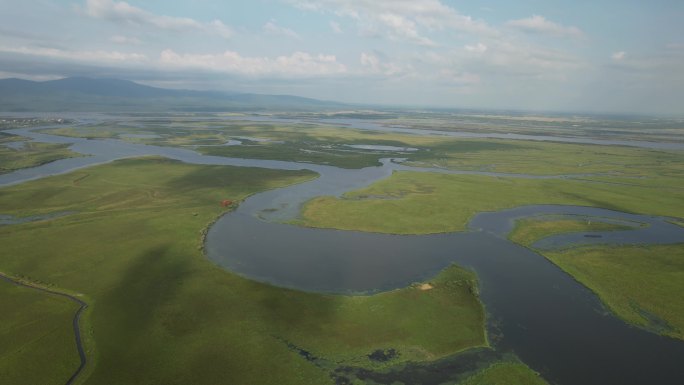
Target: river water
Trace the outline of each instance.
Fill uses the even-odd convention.
[[[270,192],[250,199],[235,212],[223,217],[210,230],[207,236],[206,249],[208,257],[220,266],[249,278],[279,286],[309,291],[347,294],[370,293],[404,287],[414,282],[428,280],[452,262],[475,270],[481,283],[481,298],[487,310],[490,333],[500,335],[495,344],[497,350],[514,352],[526,363],[556,384],[681,384],[684,379],[684,342],[656,335],[628,325],[607,311],[593,293],[537,253],[508,241],[505,237],[516,219],[539,215],[579,215],[597,221],[621,220],[646,224],[633,230],[600,233],[604,238],[588,238],[590,243],[663,244],[684,242],[684,229],[658,217],[634,215],[596,208],[569,206],[527,206],[501,212],[480,214],[471,221],[467,232],[416,236],[403,236],[323,229],[304,228],[258,220],[259,209],[271,208]],[[554,240],[554,244],[561,247],[576,241],[573,237]],[[296,192],[286,188],[280,191],[285,195]]]
[[[522,178],[540,178],[534,175],[467,172],[412,168],[386,158],[380,166],[354,170],[302,163],[205,156],[191,150],[129,143],[119,140],[91,140],[61,137],[38,133],[31,129],[17,129],[8,131],[40,142],[69,143],[72,150],[90,156],[56,161],[39,167],[0,175],[0,185],[9,185],[128,157],[157,155],[192,163],[258,167],[287,170],[310,169],[321,176],[308,182],[254,195],[241,204],[237,210],[223,217],[211,227],[206,240],[207,257],[220,266],[249,278],[279,286],[319,292],[357,294],[384,291],[429,279],[452,262],[476,270],[481,286],[481,298],[486,307],[490,332],[497,335],[495,346],[498,351],[514,351],[522,360],[554,383],[565,385],[620,384],[684,384],[684,342],[659,336],[628,325],[607,311],[595,295],[541,256],[506,239],[515,219],[538,215],[578,215],[598,221],[619,221],[645,224],[633,230],[590,234],[600,236],[588,238],[581,234],[562,235],[544,240],[543,247],[560,247],[574,242],[664,244],[684,242],[684,228],[667,223],[666,218],[628,214],[603,209],[569,206],[529,206],[492,213],[482,213],[472,219],[467,232],[416,236],[404,236],[323,229],[312,229],[278,223],[296,217],[303,202],[319,195],[336,195],[367,186],[400,170],[477,174]],[[545,176],[542,178],[565,178],[574,176]]]

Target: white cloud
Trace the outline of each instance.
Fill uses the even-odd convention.
[[[0,79],[13,78],[20,78],[28,80],[38,81],[42,81],[57,80],[65,77],[60,75],[44,74],[29,74],[14,72],[10,72],[0,71]]]
[[[480,42],[475,45],[465,45],[465,47],[464,47],[466,51],[474,53],[481,54],[485,53],[488,49],[487,45],[484,44]]]
[[[490,40],[485,44],[481,42],[449,51],[442,50],[430,52],[415,59],[425,64],[423,72],[434,71],[441,72],[444,77],[455,79],[471,80],[469,84],[475,84],[475,75],[478,80],[496,78],[500,80],[505,78],[510,80],[525,77],[529,78],[564,79],[581,69],[587,69],[587,63],[575,56],[559,50],[551,49],[523,43],[503,40]]]
[[[379,59],[376,55],[370,54],[364,52],[364,53],[361,54],[360,61],[363,66],[365,66],[373,68],[377,68],[379,65]]]
[[[130,37],[119,35],[115,35],[111,37],[110,36],[110,41],[117,44],[128,45],[138,45],[143,44],[141,40],[135,37]]]
[[[303,10],[334,15],[339,18],[345,18],[356,24],[363,36],[376,37],[430,47],[440,47],[436,52],[429,50],[415,52],[409,61],[406,57],[393,62],[399,70],[396,77],[434,78],[447,79],[453,83],[476,85],[481,79],[497,77],[497,79],[527,77],[565,80],[580,68],[587,68],[587,63],[571,53],[552,47],[546,47],[531,43],[517,34],[505,34],[483,21],[462,15],[442,0],[282,0]],[[508,21],[505,27],[530,32],[572,38],[581,38],[585,35],[579,28],[555,23],[539,15],[525,19]],[[377,73],[386,73],[380,66],[386,62],[365,52],[361,57],[361,63],[365,70]],[[465,39],[475,42],[464,43]]]
[[[83,12],[90,17],[108,20],[119,23],[123,23],[137,25],[150,26],[165,30],[186,31],[190,30],[201,31],[228,39],[233,35],[231,29],[218,19],[207,23],[202,23],[191,18],[166,16],[167,15],[156,15],[137,7],[131,5],[124,1],[104,0],[87,0]]]
[[[475,20],[468,16],[461,15],[454,9],[437,0],[425,0],[421,1],[409,0],[283,0],[286,2],[303,10],[332,13],[340,17],[346,17],[355,21],[364,31],[366,35],[377,35],[420,45],[431,46],[436,44],[424,33],[439,30],[450,30],[486,36],[495,36],[499,33],[484,22]]]
[[[439,74],[439,80],[445,82],[449,83],[450,85],[469,86],[479,84],[481,79],[479,75],[477,74],[466,72],[461,72],[456,70],[450,69],[442,69]]]
[[[338,34],[342,34],[343,32],[343,31],[339,23],[331,20],[329,24],[334,33]]]
[[[285,55],[274,57],[253,57],[245,56],[233,51],[226,51],[222,53],[194,54],[182,54],[169,49],[164,50],[156,57],[150,57],[144,54],[102,50],[88,51],[84,50],[72,51],[53,48],[41,48],[0,46],[0,54],[8,53],[35,56],[44,59],[54,59],[67,63],[105,65],[112,65],[124,67],[132,67],[154,71],[165,70],[171,70],[189,74],[201,72],[210,72],[258,78],[273,77],[284,77],[299,78],[333,76],[347,73],[347,67],[338,61],[335,55],[315,54],[303,52],[295,52],[290,55]],[[30,59],[34,61],[41,59]]]
[[[176,69],[195,69],[256,77],[276,76],[310,77],[340,74],[347,72],[347,67],[338,62],[334,55],[314,55],[304,52],[296,52],[288,56],[279,56],[274,58],[264,57],[245,57],[234,51],[227,51],[217,54],[179,54],[169,48],[161,53],[159,61],[162,67]]]
[[[553,49],[518,43],[506,42],[500,42],[489,48],[487,54],[482,56],[485,64],[491,67],[495,67],[497,71],[507,72],[511,74],[534,76],[555,76],[558,74],[563,74],[583,68],[586,64],[578,58],[565,52]]]
[[[271,20],[264,24],[263,30],[267,35],[276,36],[280,36],[295,39],[300,39],[299,34],[288,28],[282,27],[276,24],[275,20]]]
[[[398,64],[382,60],[377,54],[364,52],[361,53],[359,61],[364,69],[366,74],[379,74],[387,76],[393,76],[403,74],[407,71]]]
[[[628,73],[632,76],[640,76],[645,78],[662,79],[667,79],[671,83],[684,81],[684,73],[681,69],[684,62],[684,51],[673,49],[671,46],[667,45],[662,48],[650,51],[648,54],[642,52],[638,53],[629,54],[624,51],[615,52],[611,54],[611,61],[606,67],[613,70],[618,70],[622,73]]]
[[[428,38],[422,36],[418,33],[416,24],[417,23],[401,15],[390,13],[378,15],[378,21],[386,27],[389,31],[389,37],[396,40],[403,40],[426,46],[435,46],[436,44]]]
[[[233,36],[233,32],[231,28],[223,23],[221,20],[215,19],[205,25],[203,29],[208,32],[215,34],[225,39],[229,39]]]
[[[531,33],[539,33],[552,35],[562,37],[570,37],[577,38],[585,36],[579,28],[572,26],[568,27],[549,21],[545,17],[538,15],[534,15],[528,18],[513,20],[507,22],[506,25],[510,27]]]
[[[499,78],[506,77],[510,78],[525,77],[556,77],[586,68],[588,64],[579,57],[560,50],[546,48],[525,43],[502,40],[490,40],[485,44],[481,42],[450,50],[441,50],[429,52],[416,58],[420,62],[425,63],[428,70],[443,71],[445,68],[456,73],[478,74],[483,79],[495,76]]]
[[[59,59],[77,62],[100,63],[124,63],[128,64],[145,62],[149,59],[146,55],[137,53],[127,53],[116,51],[97,50],[93,51],[81,50],[73,51],[54,48],[11,47],[4,47],[0,46],[0,52],[4,52],[11,53]]]

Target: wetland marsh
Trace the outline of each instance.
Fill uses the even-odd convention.
[[[259,120],[164,116],[144,119],[94,116],[67,127],[6,130],[42,143],[60,143],[75,153],[90,155],[0,175],[0,198],[0,214],[42,220],[0,227],[0,237],[13,256],[0,260],[2,271],[82,293],[95,301],[85,316],[86,343],[95,363],[87,367],[82,382],[123,381],[130,383],[186,378],[172,367],[182,360],[192,373],[205,373],[194,383],[210,383],[219,378],[287,383],[418,381],[416,365],[441,369],[442,377],[419,377],[427,383],[499,383],[507,376],[521,384],[549,382],[561,384],[641,383],[648,380],[676,384],[682,379],[679,367],[684,350],[680,337],[682,309],[666,306],[683,288],[660,286],[658,275],[649,281],[663,305],[648,306],[635,293],[625,292],[622,300],[611,297],[625,285],[601,286],[591,274],[646,274],[654,264],[625,265],[601,253],[624,253],[621,233],[635,245],[655,244],[635,254],[634,262],[660,252],[674,275],[684,270],[677,253],[684,240],[682,194],[683,154],[678,150],[605,146],[522,140],[441,138],[419,130],[392,132],[365,127],[338,127],[325,119],[306,125]],[[546,239],[555,247],[539,253],[506,240],[516,218],[522,218],[515,233],[528,232],[522,243],[532,248]],[[602,270],[572,265],[583,254],[605,262]],[[127,369],[150,362],[164,362],[134,378]],[[550,160],[532,168],[524,153],[536,153]],[[564,221],[524,222],[541,214],[562,217]],[[240,202],[236,210],[227,212],[218,204],[223,198]],[[385,362],[371,359],[377,352],[393,352]],[[135,342],[137,348],[124,354],[121,341]],[[36,216],[62,212],[74,213],[63,217],[42,218]],[[153,155],[173,159],[121,159]],[[244,158],[226,158],[236,147]],[[37,266],[47,253],[55,257]],[[137,236],[122,240],[135,227]],[[151,353],[163,348],[169,352],[162,356]],[[579,237],[589,245],[575,248]],[[474,354],[478,348],[497,353]],[[613,314],[641,327],[633,328]],[[212,145],[240,140],[232,146]],[[40,208],[30,204],[42,196]],[[38,236],[40,245],[26,241]]]

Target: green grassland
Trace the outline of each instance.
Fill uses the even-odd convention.
[[[621,318],[635,325],[663,334],[678,338],[684,339],[684,306],[680,300],[684,294],[684,245],[646,246],[631,247],[600,245],[572,247],[558,251],[537,251],[598,294],[605,304]],[[532,218],[517,221],[514,229],[509,235],[510,240],[528,247],[538,240],[551,235],[579,231],[602,231],[621,230],[629,227],[613,224],[572,220],[548,220]]]
[[[123,134],[155,134],[158,138],[121,138],[130,142],[179,147],[190,147],[204,154],[218,156],[303,162],[331,165],[344,168],[359,168],[380,165],[379,159],[385,157],[405,157],[408,153],[397,151],[383,151],[355,149],[347,145],[370,144],[406,147],[409,140],[414,145],[436,143],[434,139],[369,132],[360,130],[306,125],[266,124],[247,122],[181,122],[171,122],[167,125],[147,124],[144,129],[108,124],[80,127],[65,127],[43,131],[47,133],[65,136],[91,138],[117,138]],[[239,146],[223,146],[223,144],[236,138],[244,144]],[[244,137],[254,138],[258,140],[243,139]]]
[[[376,349],[396,349],[400,355],[391,364],[408,361],[424,361],[437,359],[471,347],[485,346],[484,314],[476,294],[476,276],[453,264],[429,282],[429,290],[422,290],[420,285],[369,296],[318,296],[320,300],[306,306],[314,315],[305,319],[300,319],[296,328],[283,324],[288,330],[279,330],[278,334],[303,347],[316,356],[347,365],[368,366],[369,342],[375,345]],[[333,318],[327,320],[320,317],[321,309],[329,309],[332,303],[335,309]],[[406,313],[419,313],[410,316]]]
[[[119,134],[124,133],[138,133],[138,130],[127,129],[123,127],[109,124],[100,124],[96,125],[83,127],[71,127],[71,126],[38,130],[40,132],[55,135],[70,137],[74,137],[91,139],[114,138],[118,137]]]
[[[676,140],[681,137],[682,131],[681,122],[675,119],[651,118],[643,118],[638,120],[628,119],[601,118],[594,116],[554,116],[539,114],[531,114],[470,113],[466,112],[452,113],[442,113],[431,111],[414,112],[394,111],[394,114],[365,113],[355,117],[368,119],[373,116],[384,124],[405,126],[420,129],[424,129],[448,131],[466,131],[482,133],[526,134],[544,136],[553,135],[569,137],[595,137],[603,139],[660,141],[665,142]]]
[[[0,227],[0,242],[3,246],[0,270],[72,292],[84,293],[90,305],[86,313],[85,335],[90,362],[83,384],[205,384],[228,383],[289,384],[330,384],[329,370],[339,364],[374,367],[367,355],[376,350],[394,348],[400,353],[395,362],[429,360],[486,344],[483,309],[471,287],[477,283],[473,274],[454,265],[430,281],[432,290],[423,290],[417,285],[371,296],[350,297],[315,294],[277,288],[242,278],[213,265],[201,252],[202,230],[225,210],[218,203],[224,198],[238,201],[255,192],[306,180],[316,176],[309,172],[192,165],[156,158],[120,161],[0,189],[0,213],[21,216],[64,211],[76,212],[57,219]],[[40,341],[43,357],[62,353],[69,325],[58,326],[58,318],[73,313],[73,304],[66,303],[54,310],[36,305],[32,311],[12,313],[1,322],[16,325],[43,311],[45,323],[59,327],[62,338],[53,337]],[[0,367],[11,367],[19,377],[39,365],[46,374],[39,384],[64,383],[62,360],[30,362],[0,355]],[[5,309],[14,304],[31,302],[14,295],[1,295],[1,308]],[[309,362],[296,349],[302,349],[319,358],[321,362]],[[34,342],[37,331],[11,337]]]
[[[595,221],[575,219],[555,219],[542,216],[517,220],[515,227],[508,236],[510,240],[524,246],[530,246],[539,240],[550,236],[567,233],[578,232],[611,231],[627,230],[633,228],[628,226],[616,224]]]
[[[0,318],[0,379],[3,384],[24,385],[62,383],[72,374],[79,364],[79,360],[71,324],[74,313],[78,306],[67,299],[44,293],[28,288],[15,285],[0,279],[0,300],[2,311]]]
[[[548,180],[503,178],[480,176],[400,172],[365,189],[348,193],[341,198],[321,197],[306,203],[298,223],[310,226],[405,234],[443,232],[463,230],[469,219],[478,212],[499,210],[529,204],[567,204],[602,207],[627,212],[680,217],[684,217],[684,191],[680,181],[673,178],[655,176],[635,184],[621,185],[584,180],[552,179]],[[681,246],[654,246],[629,248],[593,246],[545,254],[548,258],[596,293],[617,315],[630,322],[657,332],[680,338],[684,329],[684,308],[680,299],[684,294],[684,257]],[[567,220],[546,222],[533,219],[521,222],[512,235],[513,239],[526,245],[544,236],[573,231],[617,230],[616,225]]]
[[[512,362],[496,363],[466,379],[458,383],[458,385],[509,385],[514,384],[537,385],[543,385],[548,384],[543,379],[523,364]]]
[[[631,323],[671,337],[684,339],[684,302],[680,299],[684,298],[684,245],[646,246],[589,246],[573,248],[561,251],[544,252],[545,256],[592,290],[597,293],[604,303],[620,317]]]
[[[684,173],[684,156],[681,152],[663,151],[617,146],[607,146],[546,142],[490,140],[482,142],[491,144],[489,149],[485,147],[475,151],[457,151],[457,144],[461,141],[452,141],[442,144],[434,151],[409,158],[411,164],[422,166],[433,165],[450,169],[471,170],[483,170],[508,173],[522,173],[538,175],[553,175],[587,173],[594,173],[630,177],[650,176],[667,170],[667,175]],[[464,142],[464,150],[468,148]]]
[[[571,247],[560,251],[538,251],[571,275],[598,294],[605,304],[619,316],[632,324],[663,334],[684,339],[684,307],[679,300],[684,294],[684,249],[681,245],[626,247],[598,245],[590,246]],[[528,247],[538,240],[551,235],[579,231],[602,231],[621,230],[629,227],[613,224],[575,220],[548,220],[533,218],[517,220],[515,229],[508,235],[510,240]]]
[[[471,217],[480,212],[493,211],[531,204],[564,204],[600,207],[627,212],[684,217],[684,180],[667,179],[662,182],[657,178],[653,178],[651,185],[619,185],[584,180],[562,179],[530,179],[495,177],[472,175],[452,175],[410,172],[396,172],[389,178],[378,182],[367,188],[345,194],[342,198],[328,197],[316,198],[306,204],[297,223],[309,226],[401,234],[419,234],[458,231],[463,230]]]
[[[31,142],[26,142],[22,148],[16,149],[10,148],[5,146],[6,143],[17,142],[28,139],[13,135],[0,134],[0,173],[4,173],[23,168],[34,167],[60,159],[81,156],[80,154],[68,150],[69,144],[54,144]]]
[[[332,148],[324,142],[307,142],[272,143],[251,143],[238,146],[227,146],[203,147],[198,149],[202,154],[238,158],[279,160],[329,165],[344,168],[360,168],[380,165],[379,159],[383,157],[397,156],[397,153],[362,151],[341,148]]]
[[[676,179],[684,176],[684,153],[673,151],[662,151],[629,147],[495,139],[459,139],[437,136],[426,136],[371,131],[342,127],[266,122],[232,121],[188,121],[181,118],[167,118],[156,121],[146,121],[143,128],[107,123],[88,127],[64,127],[45,131],[53,134],[93,138],[114,138],[122,134],[156,134],[159,138],[124,138],[128,141],[167,146],[190,146],[206,154],[224,156],[295,161],[334,165],[347,168],[358,168],[377,165],[380,157],[408,157],[407,165],[439,167],[448,169],[521,173],[541,175],[578,174],[603,174],[623,177],[610,183],[642,184],[641,177],[659,174],[661,178]],[[405,153],[352,149],[344,145],[373,144],[419,148],[416,152]],[[229,140],[243,136],[270,140],[271,142],[245,142],[246,146],[220,146]],[[588,178],[605,181],[599,175]]]
[[[435,288],[422,292],[416,286],[372,296],[327,296],[273,288],[234,276],[206,262],[198,249],[201,230],[221,213],[218,202],[311,177],[308,173],[293,174],[218,167],[192,166],[158,160],[120,162],[0,191],[0,212],[19,216],[58,211],[79,211],[73,215],[51,221],[0,228],[0,240],[26,259],[0,258],[0,268],[87,294],[94,302],[89,312],[93,354],[96,362],[87,383],[209,383],[220,381],[266,383],[330,383],[329,371],[339,364],[373,368],[410,361],[429,361],[475,346],[486,345],[481,306],[468,289],[474,282],[473,274],[453,266],[431,281]],[[56,134],[97,138],[115,138],[122,134],[155,134],[156,138],[123,138],[132,142],[193,148],[205,154],[309,162],[355,168],[377,165],[379,157],[409,157],[409,164],[457,169],[550,175],[565,174],[598,174],[566,179],[535,179],[400,172],[363,190],[347,193],[343,198],[321,197],[307,203],[297,223],[309,226],[404,234],[460,231],[474,214],[530,204],[569,204],[600,207],[628,212],[684,217],[684,153],[621,147],[504,140],[466,139],[406,135],[321,126],[243,122],[200,122],[179,119],[148,122],[142,129],[109,124],[52,130]],[[681,288],[658,285],[659,280],[682,279],[658,274],[659,266],[675,263],[666,259],[643,274],[652,291],[642,297],[629,294],[643,266],[615,259],[601,267],[594,261],[583,266],[569,267],[556,263],[593,290],[620,316],[640,326],[681,338],[681,309],[672,306]],[[541,237],[571,231],[617,230],[621,227],[594,221],[522,221],[512,236],[526,245]],[[503,361],[469,378],[465,384],[532,384],[544,381],[523,365]],[[359,150],[346,147],[357,143],[419,148],[411,153]],[[374,350],[395,348],[402,354],[387,364],[372,363],[366,356]],[[44,250],[55,250],[55,260],[36,264]],[[610,275],[630,277],[623,282],[595,283]],[[262,141],[240,139],[243,146],[220,146],[239,137],[266,139]],[[298,348],[319,359],[311,363],[297,353]],[[43,246],[29,243],[33,236],[48,240]],[[79,188],[61,198],[65,186]],[[27,198],[21,205],[11,202],[21,196]],[[662,296],[646,307],[649,296]],[[4,191],[13,191],[12,199],[3,197]],[[38,200],[45,202],[39,207],[29,204]]]

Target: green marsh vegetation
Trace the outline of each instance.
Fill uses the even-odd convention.
[[[625,179],[612,181],[622,183],[639,183],[638,178],[664,172],[661,176],[668,179],[684,172],[681,152],[661,151],[628,147],[494,139],[461,139],[437,136],[405,134],[362,130],[325,124],[325,119],[320,124],[235,121],[218,119],[198,121],[172,116],[136,121],[136,125],[122,125],[111,121],[92,126],[66,127],[44,130],[48,133],[66,136],[93,138],[117,138],[121,135],[138,134],[159,136],[154,138],[122,137],[127,141],[156,145],[190,147],[208,155],[307,162],[350,168],[359,168],[378,165],[378,159],[385,157],[407,158],[407,165],[438,167],[449,169],[544,175],[575,174],[602,174]],[[360,150],[345,145],[371,144],[418,148],[416,152]],[[244,146],[223,146],[227,141],[249,136],[259,141],[242,140]],[[586,176],[599,181],[601,176]]]
[[[521,245],[529,247],[540,239],[555,235],[576,232],[615,231],[632,229],[633,227],[624,225],[594,221],[586,219],[571,219],[567,218],[561,219],[545,216],[528,218],[517,220],[515,227],[508,236],[509,239]],[[639,226],[635,222],[634,227]]]
[[[617,246],[613,245],[591,245],[571,247],[558,251],[536,250],[597,294],[606,305],[617,315],[628,322],[655,332],[684,340],[684,306],[680,300],[684,294],[684,245]],[[538,240],[551,235],[579,231],[607,231],[629,229],[624,226],[605,223],[573,220],[548,220],[532,218],[517,221],[515,229],[508,235],[510,240],[528,247]]]
[[[476,280],[473,273],[453,265],[427,283],[371,296],[333,296],[287,290],[241,278],[210,263],[201,251],[202,230],[225,211],[218,203],[224,198],[238,201],[256,192],[314,178],[311,172],[192,165],[156,158],[120,161],[0,189],[0,212],[18,217],[64,211],[75,212],[62,218],[0,227],[0,242],[3,246],[0,271],[84,295],[90,305],[83,325],[89,361],[83,384],[226,383],[330,384],[330,370],[339,365],[378,367],[367,356],[378,349],[396,349],[400,355],[386,365],[412,360],[427,361],[486,344],[483,308],[473,290]],[[39,361],[15,360],[9,356],[0,356],[0,367],[11,367],[19,377],[39,366],[47,376],[40,383],[63,383],[62,371],[77,359],[69,324],[62,321],[73,315],[74,305],[66,301],[43,307],[14,295],[1,295],[2,309],[21,302],[26,310],[4,318],[2,322],[15,326],[40,313],[43,321],[60,329],[54,338],[41,340]],[[0,346],[34,342],[37,332],[30,331],[10,337],[22,340],[8,343],[6,333]],[[319,358],[321,363],[309,362],[296,349],[302,349]],[[46,359],[71,348],[73,353],[64,355],[65,361]]]
[[[161,122],[151,121],[134,125],[128,125],[115,121],[106,121],[90,125],[66,125],[55,128],[38,129],[37,132],[67,137],[91,139],[121,139],[132,142],[139,143],[152,138],[146,137],[149,135],[155,136],[159,134],[163,134],[171,137],[174,135],[182,136],[182,132],[171,131],[168,126],[163,126]],[[173,120],[165,120],[169,124]],[[138,135],[143,135],[143,137],[135,137]]]
[[[347,129],[306,125],[271,124],[263,123],[226,121],[221,123],[203,122],[170,123],[167,127],[149,123],[143,128],[132,128],[108,123],[87,127],[67,127],[43,131],[47,133],[64,136],[90,138],[121,138],[130,142],[179,147],[190,147],[204,154],[229,157],[291,161],[330,165],[345,168],[360,168],[380,165],[379,159],[385,157],[405,157],[408,153],[400,151],[383,151],[356,149],[347,145],[370,144],[403,147],[407,146],[401,137],[352,129]],[[156,138],[124,137],[131,134],[156,135]],[[243,144],[238,146],[223,146],[229,140],[239,140]],[[421,143],[431,143],[425,140],[416,140]]]
[[[458,363],[453,361],[452,357],[430,363],[408,362],[376,369],[372,371],[355,369],[348,367],[342,367],[335,371],[336,383],[377,385],[382,384],[442,384],[465,385],[543,385],[547,384],[539,374],[531,370],[512,353],[504,353],[496,352],[488,348],[476,348],[459,355],[464,361]],[[454,371],[450,366],[459,364],[463,366],[461,371]]]
[[[390,178],[366,189],[347,194],[341,199],[326,197],[314,199],[305,206],[301,220],[305,225],[394,233],[425,233],[463,230],[466,223],[476,213],[530,204],[551,203],[605,207],[621,211],[660,215],[684,216],[683,190],[640,186],[622,186],[616,188],[608,184],[597,184],[585,181],[512,179],[477,176],[396,173]],[[684,313],[680,299],[684,293],[684,257],[681,246],[652,246],[636,248],[598,247],[581,248],[555,253],[545,252],[544,255],[593,291],[624,320],[682,339]],[[540,237],[569,231],[616,230],[613,224],[608,226],[564,221],[557,223],[533,221],[521,224],[514,233],[514,238],[523,244],[529,244]]]
[[[129,129],[113,124],[106,123],[92,126],[80,127],[74,127],[70,126],[64,127],[45,129],[39,130],[39,132],[68,137],[73,137],[91,139],[114,138],[118,137],[119,134],[131,132],[138,133],[139,130]]]
[[[371,151],[359,151],[338,147],[334,148],[324,142],[317,142],[311,141],[290,143],[268,142],[255,142],[242,140],[243,144],[239,146],[226,146],[206,147],[199,149],[202,154],[229,157],[291,161],[328,165],[344,168],[360,168],[380,165],[378,160],[382,157],[396,155],[396,153],[379,154]]]
[[[507,113],[499,112],[493,113],[469,111],[451,111],[391,109],[383,110],[368,110],[325,112],[280,113],[276,116],[283,118],[295,118],[308,120],[332,118],[341,119],[360,119],[390,126],[399,126],[417,129],[464,132],[540,135],[544,136],[553,135],[569,137],[590,137],[623,140],[631,139],[668,142],[676,139],[682,132],[681,121],[676,119],[642,117],[638,119],[613,117],[566,115],[555,114],[551,115],[528,113]]]
[[[513,362],[496,363],[482,370],[468,378],[458,383],[458,385],[510,385],[514,384],[537,385],[546,385],[547,383],[544,379],[533,372],[524,364]]]
[[[582,246],[559,251],[546,251],[543,255],[595,292],[610,309],[623,319],[635,325],[646,328],[654,332],[684,340],[684,303],[681,299],[684,295],[684,245],[637,246]]]
[[[410,361],[432,360],[474,346],[486,346],[480,305],[465,288],[473,283],[472,274],[453,266],[432,281],[459,282],[461,286],[436,285],[427,292],[413,287],[367,297],[324,296],[274,288],[237,277],[208,263],[199,250],[199,232],[221,212],[218,202],[311,177],[277,172],[240,172],[232,168],[191,166],[167,161],[147,160],[120,162],[34,183],[42,188],[18,193],[47,201],[40,209],[24,202],[8,213],[21,216],[50,211],[79,211],[67,218],[0,229],[0,240],[27,257],[25,265],[18,260],[0,260],[0,267],[87,294],[92,300],[92,353],[97,359],[87,383],[152,381],[206,383],[221,380],[291,383],[329,383],[329,371],[337,365],[375,367]],[[521,141],[469,139],[465,140],[371,132],[345,128],[241,122],[167,122],[160,120],[138,128],[111,126],[64,128],[57,133],[76,136],[117,137],[122,134],[155,135],[159,137],[124,137],[124,141],[193,148],[212,155],[303,161],[354,168],[376,165],[380,157],[408,157],[410,164],[458,169],[539,174],[601,174],[562,179],[542,180],[401,172],[366,189],[346,194],[342,199],[323,197],[308,203],[298,223],[313,226],[405,234],[460,231],[475,213],[531,204],[552,203],[594,206],[629,212],[684,217],[684,164],[681,153],[630,148]],[[500,363],[474,376],[466,383],[493,383],[507,377],[524,385],[541,380],[522,364]],[[348,144],[372,144],[419,148],[417,152],[403,153],[350,149]],[[632,307],[651,324],[664,319],[673,329],[678,324],[659,310],[638,305]],[[377,349],[398,349],[401,353],[395,360],[382,365],[369,361],[367,355]],[[526,236],[588,230],[578,223],[563,223],[552,229],[539,227]],[[53,199],[69,184],[90,188],[73,193],[68,203]],[[42,266],[32,265],[46,249],[60,256]],[[43,247],[31,243],[19,230],[51,241]],[[314,364],[299,356],[297,348],[321,359]],[[220,146],[229,140],[241,137],[244,146]],[[0,212],[10,211],[2,207],[3,192],[34,185],[28,184],[0,191]],[[96,270],[90,282],[77,272]],[[444,332],[457,322],[464,327]],[[187,373],[203,373],[199,381]],[[132,351],[125,351],[124,345],[136,345]],[[57,240],[69,240],[68,245],[58,245]],[[131,374],[135,369],[144,373],[137,377]]]
[[[18,286],[0,279],[0,301],[3,310],[0,319],[0,377],[3,383],[21,385],[46,384],[63,384],[72,374],[79,364],[79,358],[76,350],[72,326],[72,318],[78,306],[67,299],[40,292],[30,288]]]
[[[425,144],[431,150],[409,156],[409,164],[435,166],[459,169],[549,175],[596,173],[564,179],[531,179],[466,175],[443,175],[427,173],[400,172],[363,190],[347,193],[340,199],[329,197],[316,198],[306,205],[299,223],[316,227],[331,227],[354,230],[407,234],[461,231],[472,216],[482,211],[493,211],[529,204],[567,204],[600,207],[619,211],[684,217],[684,152],[660,151],[614,146],[584,145],[523,141],[473,140],[448,140],[437,144]]]
[[[308,114],[303,117],[313,118],[324,116],[372,119],[382,124],[402,126],[419,129],[446,131],[537,135],[546,136],[553,135],[569,137],[592,137],[606,139],[629,140],[627,139],[670,142],[682,134],[681,120],[673,119],[643,117],[637,120],[628,118],[624,119],[613,117],[565,115],[552,115],[521,113],[505,113],[430,111],[369,111],[346,114]]]
[[[30,139],[14,135],[9,135],[4,133],[0,133],[0,173],[7,173],[18,169],[38,166],[47,163],[60,159],[81,156],[80,154],[68,150],[69,144],[54,144],[25,141]],[[12,148],[6,145],[13,143],[23,143],[20,147]]]
[[[563,179],[532,179],[408,172],[396,172],[390,178],[378,182],[367,188],[345,194],[342,198],[328,197],[316,198],[306,204],[298,223],[308,226],[400,234],[420,234],[459,231],[464,230],[468,221],[479,212],[492,211],[532,204],[564,204],[600,207],[626,212],[684,217],[684,207],[681,203],[684,198],[684,181],[671,179],[662,185],[616,185],[585,180]]]
[[[684,156],[681,152],[656,150],[627,147],[514,140],[470,140],[449,140],[432,147],[430,152],[422,153],[409,158],[408,164],[419,166],[436,166],[449,169],[489,171],[507,173],[520,173],[536,175],[593,174],[605,174],[585,177],[591,179],[599,179],[603,177],[620,177],[624,179],[615,182],[628,183],[638,183],[638,178],[660,176],[664,178],[684,173]]]
[[[469,220],[477,213],[533,204],[563,204],[599,207],[625,212],[684,218],[684,156],[679,153],[616,148],[618,152],[632,152],[633,156],[614,163],[615,176],[586,177],[567,179],[526,179],[472,175],[446,175],[426,173],[400,172],[367,188],[345,194],[342,198],[320,197],[307,203],[298,222],[308,226],[403,234],[416,234],[462,231]],[[682,338],[684,314],[680,299],[684,293],[684,259],[681,245],[631,247],[603,246],[579,247],[557,252],[544,252],[545,256],[592,290],[619,316],[632,323],[666,335]],[[573,231],[621,230],[620,225],[592,223],[581,221],[542,221],[531,219],[520,223],[512,235],[515,241],[528,246],[541,237]],[[597,146],[585,146],[595,152]],[[539,167],[553,168],[547,164]],[[506,150],[500,156],[506,158]]]

